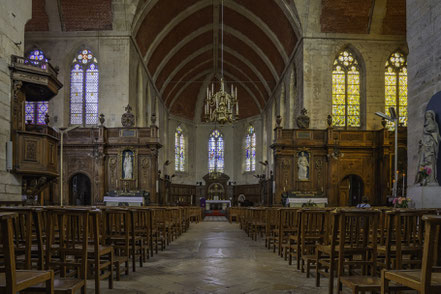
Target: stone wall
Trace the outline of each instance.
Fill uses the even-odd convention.
[[[415,139],[408,142],[408,182],[410,187],[408,187],[408,196],[419,198],[428,196],[435,197],[438,201],[424,201],[418,200],[418,203],[424,203],[432,207],[441,207],[440,195],[441,191],[441,187],[427,187],[427,189],[422,189],[413,185],[418,167],[418,142],[421,138],[424,121],[424,114],[427,104],[432,96],[441,90],[441,76],[440,72],[441,66],[441,2],[437,0],[428,0],[424,1],[416,0],[407,0],[407,39],[409,48],[408,67],[408,75],[409,79],[408,88],[409,99],[408,104],[409,116],[408,137]]]
[[[0,15],[0,201],[21,201],[21,179],[6,171],[6,142],[10,141],[11,85],[10,72],[8,66],[10,65],[11,55],[22,55],[24,46],[24,27],[26,22],[31,18],[32,10],[32,0],[26,0],[18,1],[14,0],[3,0],[1,4]]]

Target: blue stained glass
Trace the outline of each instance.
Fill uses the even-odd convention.
[[[185,154],[184,152],[185,148],[184,141],[184,136],[182,128],[178,126],[175,133],[175,170],[178,171],[184,171]]]
[[[45,116],[48,112],[48,102],[46,101],[42,101],[36,102],[26,101],[25,104],[25,118],[26,122],[30,121],[31,124],[38,124],[42,125],[46,124],[45,120]]]
[[[255,171],[255,167],[256,143],[256,137],[253,125],[248,128],[248,132],[246,138],[246,145],[245,156],[246,154],[245,163],[245,170],[248,171]]]
[[[208,165],[209,172],[215,172],[213,171],[222,172],[224,171],[224,143],[222,134],[217,130],[214,130],[210,135],[208,143],[208,155],[209,167]]]
[[[76,58],[74,58],[71,73],[71,96],[70,100],[71,118],[71,124],[81,124],[92,125],[98,123],[98,102],[99,94],[98,96],[99,86],[98,88],[99,74],[98,67],[96,59],[90,50],[84,49],[77,54]]]
[[[40,50],[36,49],[30,51],[27,56],[27,61],[26,59],[25,63],[30,63],[43,69],[46,69],[48,60],[45,56],[44,52]]]
[[[31,124],[34,124],[35,122],[35,106],[33,102],[30,102],[26,101],[25,104],[25,120],[26,122],[30,121]]]

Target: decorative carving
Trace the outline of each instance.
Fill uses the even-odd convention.
[[[297,122],[297,126],[302,129],[308,129],[310,124],[310,119],[308,115],[307,117],[307,111],[304,107],[301,111],[301,115],[297,117],[296,122]]]
[[[156,121],[156,114],[154,113],[152,113],[151,117],[151,121],[152,125],[155,125]]]
[[[47,126],[49,124],[50,120],[49,114],[47,112],[45,115],[45,119],[44,120]]]
[[[132,112],[131,114],[132,108],[129,104],[125,108],[126,113],[123,114],[121,118],[121,122],[124,127],[133,127],[135,124],[135,116]]]
[[[282,117],[279,115],[277,115],[276,120],[277,127],[281,127]]]
[[[101,126],[103,126],[103,125],[105,121],[105,116],[102,112],[99,116],[99,121]]]
[[[419,142],[419,156],[418,171],[416,177],[415,183],[419,183],[422,185],[438,185],[437,176],[437,161],[439,149],[439,145],[441,138],[439,131],[438,125],[436,121],[436,113],[432,110],[428,110],[425,114],[425,119],[422,138]]]
[[[329,115],[327,117],[327,124],[329,128],[332,126],[332,117],[333,116]]]
[[[25,160],[30,161],[37,161],[37,141],[31,140],[26,140],[25,143]]]

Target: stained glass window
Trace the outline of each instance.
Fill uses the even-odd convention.
[[[255,171],[256,143],[256,136],[255,131],[253,126],[248,127],[248,132],[246,138],[246,155],[245,170],[248,171]]]
[[[224,172],[224,145],[223,136],[218,129],[212,131],[209,137],[208,146],[208,151],[209,159],[208,157],[209,164],[208,169],[209,167],[209,172]]]
[[[25,63],[29,63],[38,67],[45,69],[47,68],[47,64],[48,60],[45,55],[43,51],[38,49],[33,49],[26,55],[27,60],[25,60]]]
[[[185,155],[184,135],[183,132],[182,127],[178,126],[175,133],[175,171],[184,171]]]
[[[389,107],[394,107],[399,117],[399,123],[407,127],[407,60],[403,53],[397,51],[390,56],[386,62],[385,67],[385,110],[386,114],[390,115]],[[387,122],[387,126],[389,129],[393,129],[393,122]]]
[[[31,101],[26,101],[25,104],[25,120],[27,123],[34,124],[38,124],[42,125],[46,124],[45,121],[45,115],[47,114],[48,110],[48,102],[46,101],[39,101],[35,102]]]
[[[334,62],[332,77],[332,125],[338,127],[361,127],[360,110],[360,68],[357,60],[349,50],[343,50],[337,57]]]
[[[70,124],[77,124],[93,125],[98,123],[98,98],[99,74],[97,60],[90,50],[84,49],[79,52],[73,61],[71,71],[71,84],[70,107]]]

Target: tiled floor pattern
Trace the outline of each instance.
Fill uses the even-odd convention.
[[[295,265],[289,266],[284,260],[265,248],[262,240],[256,242],[247,237],[245,233],[239,229],[239,225],[223,221],[219,222],[205,221],[198,224],[192,224],[190,229],[176,240],[164,251],[150,259],[142,268],[137,268],[136,273],[130,272],[130,276],[122,276],[121,281],[115,281],[113,290],[107,289],[107,281],[102,281],[102,293],[116,293],[120,294],[143,293],[166,293],[170,294],[187,293],[272,293],[320,294],[328,293],[327,284],[327,279],[322,279],[322,287],[316,288],[314,282],[314,278],[305,279],[305,275],[296,270]],[[93,281],[88,281],[88,293],[93,293]]]

